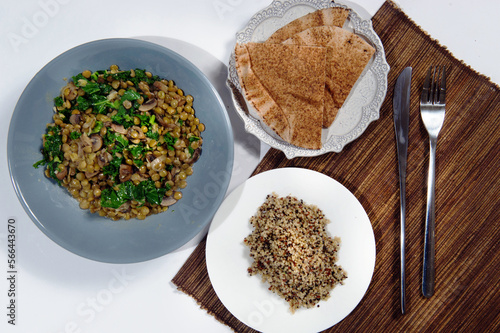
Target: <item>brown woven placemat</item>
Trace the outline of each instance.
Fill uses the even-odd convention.
[[[377,254],[373,279],[365,296],[353,312],[326,332],[500,332],[500,98],[499,87],[458,60],[448,51],[424,32],[390,2],[386,2],[371,20],[384,45],[390,69],[387,96],[381,108],[380,119],[371,124],[360,138],[346,146],[343,151],[312,158],[296,158],[288,161],[283,153],[273,149],[269,151],[253,174],[280,167],[300,167],[319,171],[334,178],[348,188],[359,200],[367,212],[375,233]],[[434,296],[427,300],[421,294],[421,280],[428,158],[428,136],[419,116],[419,96],[425,74],[430,65],[445,65],[448,70],[446,119],[438,140],[436,188],[436,287]],[[393,86],[398,75],[405,66],[413,66],[407,176],[406,250],[407,254],[407,315],[401,315],[399,285],[399,192],[396,150],[392,106]],[[237,332],[254,332],[230,314],[217,297],[208,278],[205,261],[205,242],[202,241],[172,281],[179,289],[192,296],[203,308]]]

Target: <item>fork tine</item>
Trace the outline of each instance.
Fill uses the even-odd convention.
[[[427,73],[426,77],[424,81],[421,97],[421,103],[426,103],[429,101],[430,85],[431,71],[432,67],[430,67]]]
[[[444,65],[442,68],[441,81],[440,88],[439,101],[441,104],[445,104],[446,92],[446,68]]]
[[[438,97],[438,83],[439,71],[439,67],[435,66],[433,69],[431,84],[431,90],[429,100],[430,98],[430,102],[434,104],[437,101]]]

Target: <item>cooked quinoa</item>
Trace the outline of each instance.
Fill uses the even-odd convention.
[[[243,240],[250,249],[250,255],[254,260],[248,271],[250,275],[261,274],[263,282],[269,282],[269,289],[282,297],[289,303],[291,312],[301,307],[310,308],[315,306],[321,300],[327,300],[330,296],[330,291],[338,284],[342,284],[347,275],[341,267],[335,264],[340,244],[340,238],[329,236],[325,228],[329,221],[318,207],[306,204],[301,200],[291,196],[281,197],[274,193],[267,196],[264,203],[250,221],[255,230]]]

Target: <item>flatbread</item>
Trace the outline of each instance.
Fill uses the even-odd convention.
[[[333,26],[342,27],[347,19],[350,10],[340,7],[331,7],[312,12],[296,19],[274,32],[266,41],[266,43],[280,43],[300,32],[312,27],[319,26]]]
[[[326,48],[311,46],[259,43],[236,44],[235,50],[236,66],[241,84],[246,98],[257,111],[262,120],[285,141],[297,146],[310,149],[321,149],[321,126],[323,117],[324,99],[324,91],[326,72]]]
[[[359,77],[375,52],[374,48],[357,35],[341,28],[330,26],[323,26],[319,27],[312,27],[296,34],[292,37],[283,42],[283,44],[306,45],[313,45],[327,47],[327,61],[325,93],[325,106],[323,120],[323,127],[327,128],[332,124],[339,110],[342,106]]]

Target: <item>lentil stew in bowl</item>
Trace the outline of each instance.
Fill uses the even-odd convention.
[[[182,191],[187,185],[187,177],[193,174],[193,164],[200,158],[203,140],[201,136],[206,127],[195,114],[192,95],[186,94],[171,80],[163,79],[147,71],[139,69],[120,70],[117,65],[111,65],[109,70],[84,71],[74,76],[62,89],[60,95],[54,98],[54,109],[53,122],[48,124],[43,138],[42,159],[33,166],[46,165],[45,175],[67,189],[71,195],[79,201],[80,208],[115,220],[132,218],[143,219],[150,215],[162,212],[182,198]]]
[[[58,55],[39,70],[28,83],[19,98],[10,121],[7,145],[7,155],[9,171],[14,190],[24,211],[41,232],[61,247],[84,258],[109,263],[136,263],[160,257],[179,248],[201,232],[211,220],[224,197],[230,182],[234,158],[234,141],[231,123],[224,102],[212,82],[216,78],[205,75],[203,71],[180,54],[163,45],[137,39],[125,38],[112,38],[92,41],[73,47]],[[188,186],[171,190],[183,193],[181,198],[165,212],[149,215],[143,220],[121,218],[118,223],[111,218],[104,218],[88,209],[80,209],[79,204],[66,189],[59,186],[57,178],[47,178],[44,172],[46,167],[33,168],[33,163],[43,159],[41,135],[47,133],[47,123],[54,123],[54,98],[61,95],[61,88],[66,86],[79,73],[89,70],[91,75],[104,69],[110,72],[112,63],[119,66],[118,72],[134,69],[134,76],[149,73],[160,78],[175,81],[175,85],[183,90],[184,96],[193,95],[192,108],[196,110],[196,117],[203,123],[200,140],[191,142],[192,149],[194,142],[202,143],[203,153],[192,167],[193,175],[186,175]],[[125,198],[132,186],[125,185],[123,191],[115,192]],[[161,125],[152,111],[142,111],[149,114],[160,129]],[[133,144],[126,134],[120,134],[120,138],[127,138],[129,146]],[[144,200],[146,206],[151,211],[150,205]],[[79,110],[81,115],[90,116]],[[202,58],[209,63],[213,60]],[[185,127],[188,121],[182,121]],[[163,120],[168,116],[164,113]]]

